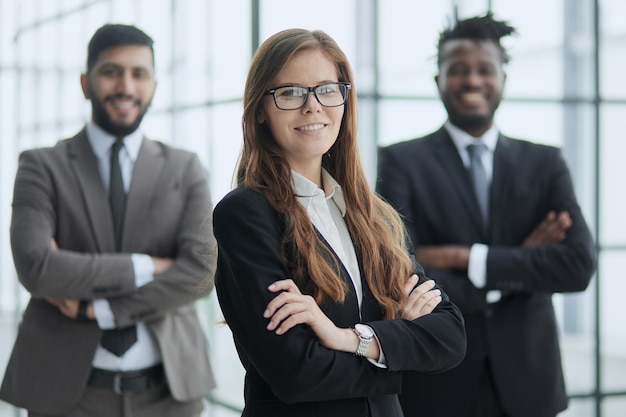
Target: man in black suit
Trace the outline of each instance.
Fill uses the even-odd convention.
[[[568,406],[561,364],[557,326],[552,300],[552,293],[581,291],[586,288],[595,270],[596,258],[592,237],[578,206],[569,172],[559,149],[503,136],[494,124],[494,114],[501,100],[506,77],[503,67],[509,58],[499,39],[514,32],[514,28],[488,15],[460,21],[441,33],[438,45],[438,75],[434,77],[449,118],[441,129],[425,137],[389,146],[380,151],[378,191],[402,213],[416,248],[418,259],[427,269],[427,275],[436,280],[464,313],[468,342],[466,358],[456,369],[440,374],[405,374],[401,401],[406,416],[553,417]],[[482,151],[472,161],[470,144]]]

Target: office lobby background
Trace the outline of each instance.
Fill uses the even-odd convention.
[[[567,387],[572,399],[563,417],[626,417],[626,330],[624,309],[626,288],[626,202],[625,181],[626,127],[626,2],[619,0],[318,0],[314,2],[299,0],[0,0],[0,371],[4,370],[21,312],[29,298],[16,279],[9,243],[12,188],[19,152],[32,147],[47,146],[78,131],[89,117],[91,107],[80,91],[79,75],[85,68],[87,42],[95,30],[106,22],[136,24],[154,38],[158,87],[154,102],[141,127],[146,136],[197,152],[210,173],[213,204],[230,190],[241,142],[242,92],[252,52],[266,37],[289,26],[324,30],[334,37],[347,54],[354,69],[359,102],[359,137],[362,159],[373,187],[375,176],[377,147],[420,136],[438,128],[446,119],[434,82],[437,33],[457,14],[461,19],[491,11],[517,28],[519,34],[503,41],[513,58],[506,68],[508,75],[504,99],[495,120],[504,134],[562,147],[573,176],[578,198],[598,245],[599,265],[597,274],[585,293],[553,295],[559,321]],[[214,295],[198,303],[211,347],[210,351],[219,385],[208,401],[207,416],[237,416],[243,403],[243,374],[227,326],[220,324],[221,315]],[[0,417],[25,415],[0,402]]]

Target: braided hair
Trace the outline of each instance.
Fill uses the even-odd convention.
[[[441,53],[443,45],[447,42],[452,40],[465,39],[488,41],[493,41],[500,49],[503,63],[509,63],[510,57],[505,49],[501,44],[499,39],[516,33],[516,29],[504,21],[495,20],[492,13],[488,12],[485,16],[474,17],[463,20],[457,20],[454,25],[443,30],[440,34],[437,46],[437,62],[441,65],[442,58]]]

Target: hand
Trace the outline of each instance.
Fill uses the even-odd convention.
[[[54,250],[58,250],[59,249],[58,245],[54,239],[51,239],[51,245]]]
[[[268,304],[263,316],[270,319],[267,329],[280,335],[299,324],[307,324],[315,333],[322,344],[324,344],[323,340],[327,340],[333,337],[334,331],[339,329],[334,324],[321,310],[315,301],[312,296],[302,294],[294,281],[289,279],[274,282],[268,287],[269,291],[276,293],[281,292]]]
[[[62,314],[69,318],[74,319],[78,319],[78,313],[80,301],[81,300],[65,299],[47,298],[47,301],[51,304],[57,307]],[[88,303],[86,313],[86,317],[91,320],[95,320],[95,315],[92,303]]]
[[[420,246],[416,252],[417,259],[422,265],[440,269],[467,269],[469,260],[470,247],[459,245],[435,245],[431,246]]]
[[[404,288],[404,292],[406,297],[401,308],[401,318],[409,320],[413,320],[424,315],[430,314],[442,300],[440,289],[433,289],[436,283],[432,280],[428,280],[416,287],[418,280],[418,276],[414,274],[407,281]]]
[[[568,212],[564,211],[561,212],[557,215],[554,211],[550,211],[543,220],[522,243],[522,247],[527,248],[548,245],[554,245],[559,243],[566,237],[566,233],[572,225],[572,222]]]
[[[263,316],[270,319],[267,329],[281,335],[299,324],[307,324],[314,332],[322,346],[334,350],[354,353],[358,347],[359,341],[352,329],[337,327],[321,310],[313,297],[302,294],[292,279],[278,280],[268,287],[269,291],[276,293],[281,292],[274,299],[269,302]],[[380,348],[375,337],[367,349],[365,356],[376,360],[380,354]]]
[[[174,262],[174,260],[170,258],[165,258],[151,257],[152,261],[154,265],[154,275],[159,274],[163,272],[169,268]]]

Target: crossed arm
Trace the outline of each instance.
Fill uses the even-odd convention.
[[[470,246],[458,245],[426,245],[420,246],[416,255],[419,262],[423,265],[439,269],[467,269],[469,261]],[[550,211],[539,225],[537,225],[527,238],[522,242],[521,247],[526,248],[555,245],[565,239],[567,232],[572,225],[572,221],[568,212],[564,211],[557,213]]]

